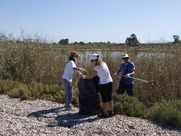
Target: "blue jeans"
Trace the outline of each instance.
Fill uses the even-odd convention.
[[[72,86],[72,82],[68,82],[66,79],[62,79],[62,81],[66,91],[65,94],[65,108],[71,108],[72,107],[71,103],[72,99],[72,93],[73,91]]]

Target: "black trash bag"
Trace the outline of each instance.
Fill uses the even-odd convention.
[[[90,80],[84,79],[81,78],[78,83],[79,95],[79,114],[83,115],[98,114],[101,112],[100,99],[98,92],[98,87],[99,79],[98,77],[94,77],[94,78]]]

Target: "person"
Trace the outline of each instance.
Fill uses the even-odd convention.
[[[133,62],[129,61],[129,57],[128,54],[124,54],[122,58],[123,60],[123,61],[120,65],[120,67],[117,72],[118,73],[114,73],[118,76],[121,71],[122,73],[122,75],[119,83],[119,87],[117,91],[117,94],[124,94],[126,92],[129,96],[133,96],[134,92],[133,94],[133,89],[134,79],[131,77],[134,77],[135,73],[135,66]]]
[[[91,75],[82,75],[82,78],[85,79],[91,79],[96,76],[98,76],[100,81],[99,82],[99,92],[100,92],[103,104],[103,113],[99,114],[98,113],[98,117],[102,118],[106,118],[114,115],[113,111],[112,94],[112,84],[113,80],[110,74],[110,72],[106,63],[102,61],[102,60],[98,54],[92,54],[90,57],[90,61],[91,61],[94,67],[92,73],[89,74]]]
[[[73,90],[72,85],[72,79],[75,72],[79,72],[82,71],[86,72],[86,70],[82,68],[76,67],[77,59],[79,55],[78,56],[78,52],[74,51],[72,51],[66,64],[64,70],[62,77],[62,82],[66,91],[65,94],[65,109],[69,110],[70,109],[71,111],[72,107],[72,103],[71,105],[72,98],[72,94]]]

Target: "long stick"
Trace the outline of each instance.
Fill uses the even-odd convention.
[[[129,76],[128,78],[130,78],[144,82],[149,83],[151,82],[146,80],[145,80],[133,77]]]
[[[126,78],[131,78],[137,80],[147,83],[152,83],[150,84],[155,85],[155,82],[152,80],[150,81],[138,78],[129,76]],[[126,77],[125,75],[124,77]]]
[[[137,78],[129,76],[128,78],[130,78],[141,81],[146,83],[150,83],[151,85],[155,85],[155,82],[153,80],[149,81]]]

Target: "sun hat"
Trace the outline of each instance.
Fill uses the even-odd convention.
[[[95,60],[99,58],[99,55],[95,53],[93,54],[91,54],[90,58],[90,62],[92,60]]]
[[[129,58],[128,54],[124,54],[122,58],[122,59],[127,58]]]
[[[79,56],[77,51],[72,51],[71,54],[71,56]]]

